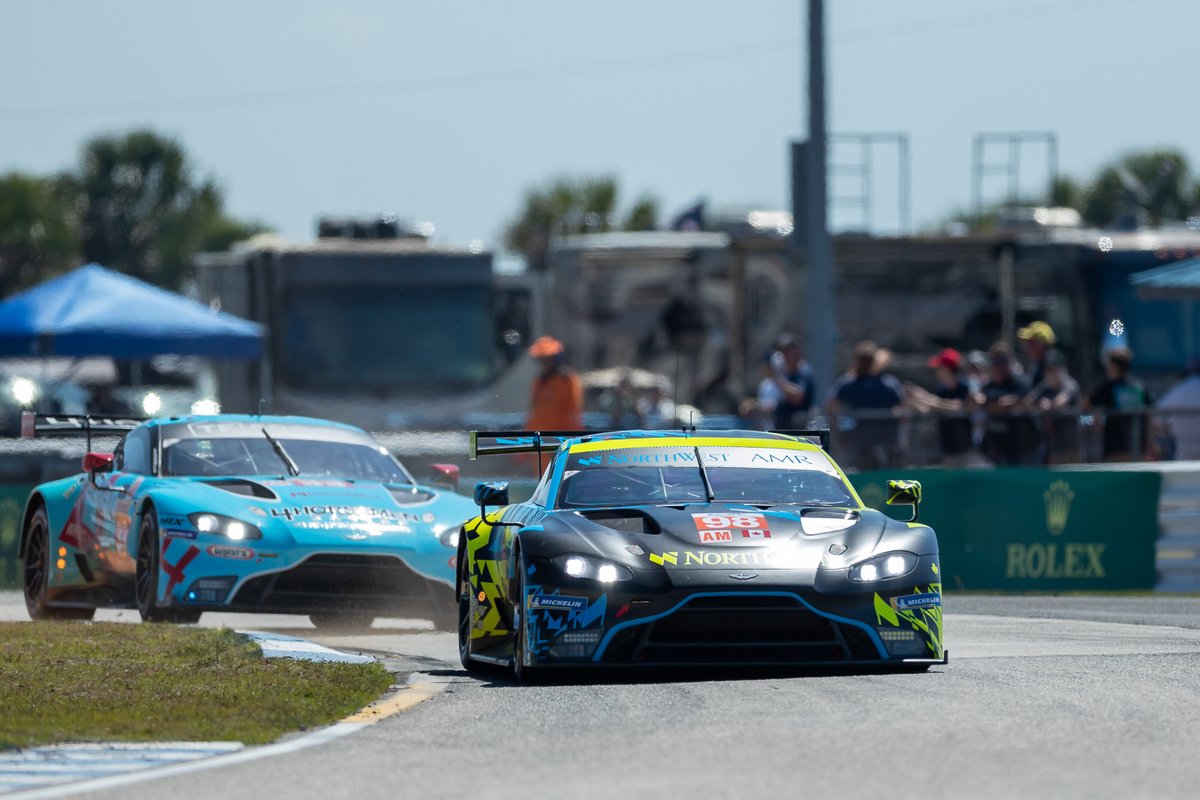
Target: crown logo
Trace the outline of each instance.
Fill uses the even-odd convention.
[[[1065,530],[1068,520],[1071,507],[1075,494],[1066,481],[1058,480],[1051,484],[1044,494],[1047,530],[1051,535],[1058,536]]]

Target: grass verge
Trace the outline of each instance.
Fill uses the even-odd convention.
[[[227,629],[201,629],[166,625],[42,622],[0,624],[0,748],[70,741],[107,740],[237,740],[249,744],[266,743],[287,732],[336,721],[376,699],[393,682],[389,673],[379,664],[346,664],[263,658],[258,646]]]

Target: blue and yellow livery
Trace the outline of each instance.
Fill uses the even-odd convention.
[[[519,678],[548,667],[702,664],[721,665],[777,664],[880,665],[918,671],[947,661],[943,640],[938,545],[934,530],[916,521],[921,489],[915,482],[893,481],[889,502],[913,506],[913,519],[901,522],[866,507],[824,447],[824,432],[682,431],[629,431],[594,434],[570,432],[472,433],[472,454],[535,452],[549,461],[529,501],[510,505],[505,483],[480,483],[474,497],[482,512],[466,523],[459,539],[457,585],[460,658],[469,670],[486,663],[511,665]]]

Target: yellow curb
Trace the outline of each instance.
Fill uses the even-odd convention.
[[[430,684],[416,684],[403,687],[393,695],[386,697],[371,704],[357,712],[340,720],[341,723],[360,723],[371,724],[409,709],[435,696],[442,689]]]
[[[1182,560],[1191,559],[1196,557],[1196,551],[1192,550],[1160,550],[1156,553],[1158,558],[1166,560]]]

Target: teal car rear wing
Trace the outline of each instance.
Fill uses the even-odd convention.
[[[85,436],[87,440],[87,448],[90,452],[92,434],[123,434],[131,430],[146,420],[142,418],[137,418],[58,414],[45,414],[29,411],[23,411],[21,421],[21,438],[34,438],[38,436]]]

